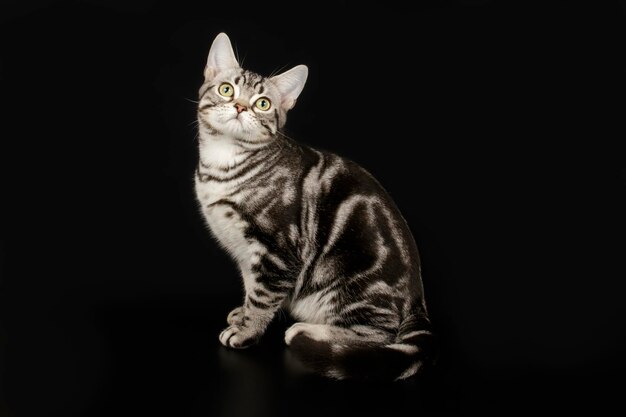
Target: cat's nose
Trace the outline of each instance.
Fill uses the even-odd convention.
[[[237,103],[235,103],[235,108],[236,106],[237,113],[240,113],[247,110],[247,107],[241,104]]]

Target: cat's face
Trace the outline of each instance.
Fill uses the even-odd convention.
[[[305,83],[308,71],[306,66],[300,65],[282,74],[268,78],[240,68],[236,60],[228,37],[222,33],[216,37],[211,48],[205,71],[205,81],[200,90],[200,99],[198,109],[198,116],[201,133],[229,138],[239,143],[258,144],[269,143],[274,139],[277,132],[285,124],[287,111],[292,108]]]
[[[199,117],[218,133],[238,140],[258,142],[271,140],[285,121],[285,110],[281,108],[281,95],[271,81],[256,74],[242,69],[228,69],[220,72],[205,84],[202,96],[199,105]]]

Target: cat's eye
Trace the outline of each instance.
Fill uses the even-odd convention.
[[[223,83],[218,87],[219,94],[225,97],[232,97],[234,93],[234,89],[232,85],[228,83]]]
[[[257,99],[255,103],[255,106],[259,109],[263,111],[268,111],[271,107],[271,103],[269,99],[265,97],[260,97],[262,98]]]

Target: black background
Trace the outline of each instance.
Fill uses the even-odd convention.
[[[0,416],[151,415],[201,416],[353,415],[443,414],[588,411],[618,413],[624,382],[626,339],[625,317],[626,157],[616,149],[624,141],[625,9],[621,2],[562,2],[424,1],[409,10],[405,2],[389,1],[357,6],[341,1],[330,3],[227,2],[89,1],[12,1],[0,7],[0,120],[2,192],[0,234]],[[281,342],[287,319],[280,317],[258,347],[244,352],[222,349],[216,339],[229,310],[239,304],[242,289],[234,266],[209,236],[197,210],[191,182],[196,156],[194,103],[210,43],[219,31],[228,32],[247,68],[265,74],[302,63],[310,67],[309,81],[287,124],[287,134],[309,144],[347,156],[370,170],[392,194],[412,228],[421,251],[428,302],[442,344],[438,368],[421,378],[397,384],[332,383],[301,372]]]

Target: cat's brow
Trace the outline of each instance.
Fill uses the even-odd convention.
[[[257,90],[257,86],[261,85],[260,86],[259,90],[258,88],[258,93],[262,95],[265,89],[263,85],[262,85],[264,81],[265,80],[261,79],[255,83],[253,87],[256,91]]]

